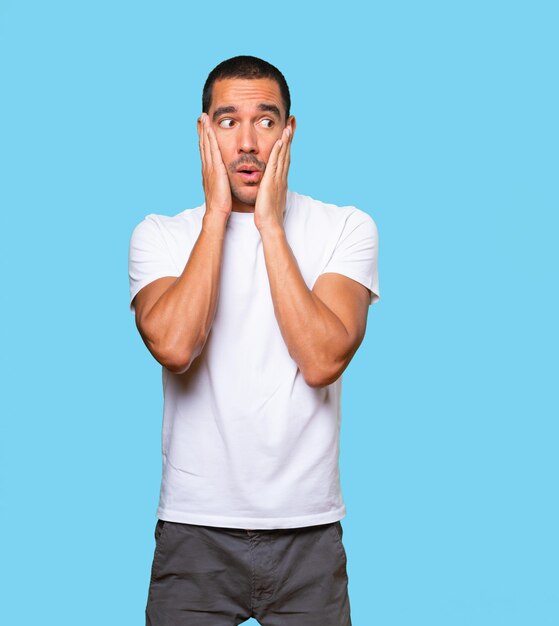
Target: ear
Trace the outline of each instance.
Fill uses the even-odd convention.
[[[286,126],[291,126],[292,136],[293,136],[295,132],[296,126],[296,120],[294,116],[292,115],[287,119]]]
[[[201,124],[201,118],[202,114],[200,114],[200,115],[197,119],[197,130],[198,136],[200,136]]]

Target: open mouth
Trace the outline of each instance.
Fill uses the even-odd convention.
[[[256,182],[260,180],[261,173],[258,169],[250,168],[240,168],[237,173],[243,181],[248,182]]]

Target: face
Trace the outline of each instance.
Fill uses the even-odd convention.
[[[295,119],[292,115],[285,122],[285,111],[278,83],[272,79],[243,79],[233,78],[217,80],[213,85],[211,105],[208,113],[228,175],[232,193],[234,210],[251,210],[254,206],[260,183],[273,146],[280,137],[286,125],[290,125],[293,133],[295,129]]]

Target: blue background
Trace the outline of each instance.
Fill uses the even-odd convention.
[[[160,368],[144,347],[128,308],[127,252],[131,230],[148,213],[174,214],[203,202],[196,128],[204,79],[217,62],[237,54],[256,54],[279,66],[289,82],[298,124],[292,151],[290,188],[332,203],[352,204],[372,214],[380,231],[380,301],[371,308],[366,339],[344,376],[341,475],[348,514],[343,521],[354,626],[549,626],[559,624],[557,329],[558,123],[556,3],[538,2],[251,3],[225,2],[14,2],[0,1],[0,230],[2,237],[2,394],[1,451],[2,621],[6,624],[143,624],[161,468],[160,445],[162,398]]]

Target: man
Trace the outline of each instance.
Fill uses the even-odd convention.
[[[203,90],[203,113],[197,121],[205,204],[172,217],[150,214],[135,228],[130,241],[129,266],[131,305],[140,334],[152,355],[163,365],[164,411],[162,437],[163,472],[146,617],[148,625],[233,626],[253,617],[263,626],[346,626],[351,624],[346,559],[340,520],[345,514],[338,469],[341,376],[364,337],[368,306],[379,299],[377,264],[378,236],[374,220],[358,208],[329,205],[287,190],[290,149],[297,123],[290,113],[290,93],[284,77],[273,65],[254,57],[240,56],[220,63],[209,75]]]

